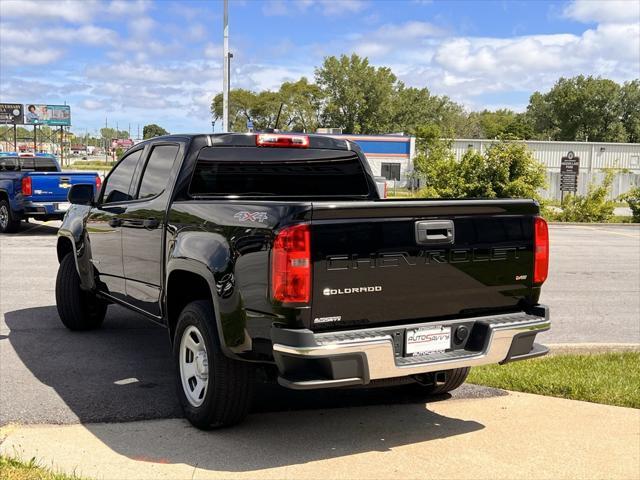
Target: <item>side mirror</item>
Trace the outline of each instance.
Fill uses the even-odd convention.
[[[94,185],[90,184],[77,184],[71,186],[68,195],[68,199],[69,203],[79,205],[85,205],[92,206],[94,203]]]

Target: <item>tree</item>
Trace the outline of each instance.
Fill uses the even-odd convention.
[[[523,114],[517,113],[508,109],[501,109],[494,111],[484,110],[480,112],[473,112],[468,115],[471,122],[477,122],[478,130],[477,129],[478,136],[473,138],[483,138],[494,139],[498,138],[513,139],[531,139],[534,135],[533,128],[528,118]]]
[[[143,127],[143,138],[146,139],[153,138],[159,136],[167,135],[169,132],[164,129],[156,124],[150,124]]]
[[[581,76],[571,78],[560,78],[548,93],[535,92],[531,97],[527,112],[537,132],[554,140],[608,141],[613,142],[626,140],[627,136],[622,120],[621,86],[612,80]]]
[[[265,91],[258,93],[243,89],[235,89],[230,91],[229,104],[229,125],[230,131],[239,132],[247,132],[247,122],[252,122],[255,130],[261,130],[267,128],[275,128],[275,122],[280,105],[280,99],[277,93],[269,91]],[[211,108],[215,122],[221,119],[223,114],[222,94],[217,94],[213,101]]]
[[[290,131],[315,132],[320,123],[324,98],[323,93],[319,86],[311,83],[304,76],[296,82],[286,82],[281,85],[279,92],[280,99],[283,105],[282,117],[280,123],[285,129]]]
[[[427,88],[407,87],[399,81],[393,97],[393,108],[392,131],[399,131],[410,134],[415,134],[418,128],[428,124],[437,125],[443,134],[449,136],[467,136],[467,116],[461,106],[445,96],[431,95]]]
[[[621,99],[622,115],[621,120],[627,134],[627,142],[640,143],[640,80],[637,79],[630,82],[626,82],[621,89]]]
[[[316,83],[321,89],[325,97],[325,108],[323,116],[324,125],[330,127],[340,127],[347,133],[387,133],[391,124],[393,105],[394,89],[396,85],[396,78],[389,68],[371,66],[368,60],[352,53],[351,57],[343,55],[338,58],[331,56],[325,58],[323,65],[315,70]]]
[[[128,131],[122,130],[117,130],[113,128],[107,127],[102,127],[100,131],[101,138],[109,140],[114,139],[128,139],[129,135]]]

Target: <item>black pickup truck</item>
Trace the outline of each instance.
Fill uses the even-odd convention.
[[[235,424],[245,417],[251,402],[255,370],[276,371],[279,384],[292,389],[312,389],[412,383],[426,395],[446,392],[462,385],[471,366],[525,359],[546,354],[547,348],[533,342],[538,333],[550,328],[548,309],[537,302],[548,270],[548,230],[535,201],[518,199],[464,200],[380,200],[374,178],[360,149],[352,142],[320,135],[264,134],[173,135],[151,139],[130,149],[107,176],[97,196],[92,185],[74,185],[68,194],[71,206],[59,231],[57,254],[60,263],[56,286],[57,308],[63,324],[74,331],[100,327],[110,303],[120,304],[168,328],[175,361],[178,392],[186,417],[200,429]]]

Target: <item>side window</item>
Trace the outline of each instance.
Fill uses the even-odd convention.
[[[142,178],[138,195],[139,199],[151,197],[161,194],[166,189],[173,164],[179,149],[179,145],[158,145],[153,148],[149,156]]]
[[[108,178],[103,189],[103,203],[112,203],[131,200],[133,199],[129,194],[130,185],[137,164],[142,153],[142,149],[128,155],[117,165]]]

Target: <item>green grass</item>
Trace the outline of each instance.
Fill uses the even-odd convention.
[[[0,479],[5,480],[81,480],[82,477],[74,475],[70,476],[65,474],[54,473],[49,470],[38,465],[34,458],[28,462],[24,462],[4,456],[0,456]]]
[[[501,365],[493,365],[472,369],[467,382],[497,388],[611,405],[640,408],[640,351],[620,353],[551,355],[541,358]]]

